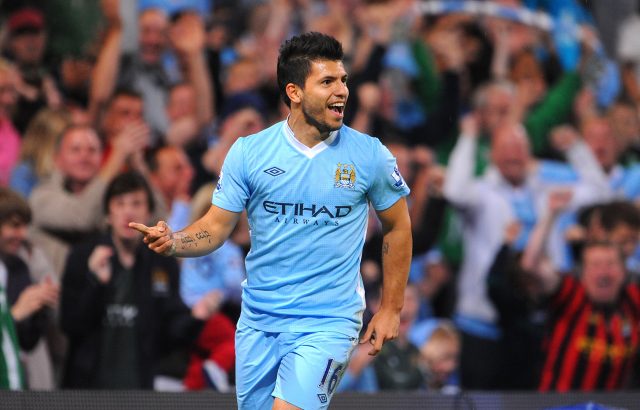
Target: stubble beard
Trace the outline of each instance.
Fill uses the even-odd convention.
[[[342,122],[337,126],[333,127],[323,121],[319,120],[310,113],[303,104],[302,108],[302,112],[304,116],[306,123],[315,127],[319,131],[322,136],[326,134],[327,138],[330,132],[335,131],[341,128]]]

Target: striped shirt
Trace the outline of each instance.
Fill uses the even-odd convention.
[[[584,391],[601,390],[613,390],[625,387],[630,375],[634,359],[638,350],[640,324],[640,290],[635,283],[628,284],[623,288],[616,304],[604,307],[592,303],[587,296],[584,287],[577,278],[568,276],[563,279],[558,291],[552,300],[549,328],[550,332],[544,343],[545,359],[539,387],[539,391],[559,391],[580,390]]]

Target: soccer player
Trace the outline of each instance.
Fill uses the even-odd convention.
[[[208,214],[180,232],[173,232],[163,220],[151,228],[135,222],[129,225],[142,232],[150,248],[158,253],[183,257],[203,255],[221,246],[231,232],[242,210],[247,209],[251,238],[251,250],[246,259],[247,280],[243,283],[242,310],[236,334],[236,389],[239,409],[314,409],[327,407],[358,340],[364,307],[364,293],[359,267],[365,234],[369,203],[376,210],[384,231],[382,252],[384,281],[380,308],[370,322],[360,342],[371,344],[370,355],[378,354],[384,342],[397,336],[411,253],[411,230],[405,197],[409,191],[390,152],[377,140],[343,125],[345,105],[349,94],[341,44],[333,38],[319,33],[306,33],[286,41],[280,49],[277,68],[279,89],[291,112],[289,118],[254,135],[238,139],[227,154]]]

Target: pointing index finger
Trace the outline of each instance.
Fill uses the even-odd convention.
[[[144,234],[150,234],[150,228],[143,224],[134,222],[130,222],[128,226]]]

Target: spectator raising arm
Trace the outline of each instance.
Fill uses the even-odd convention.
[[[477,118],[473,115],[466,115],[461,122],[461,134],[449,160],[444,186],[444,191],[445,197],[455,205],[461,207],[469,207],[474,206],[476,198],[478,194],[474,188],[474,166],[475,151],[477,146],[478,130]]]
[[[557,189],[550,192],[548,198],[548,206],[544,213],[532,231],[521,261],[522,268],[535,274],[541,282],[543,293],[550,294],[559,286],[561,277],[555,270],[549,269],[541,262],[545,260],[544,254],[548,239],[558,215],[568,207],[573,197],[573,191],[566,189]]]
[[[120,4],[119,0],[101,0],[101,8],[107,24],[105,40],[101,48],[93,71],[90,89],[89,114],[90,121],[95,125],[99,124],[101,114],[104,108],[106,103],[114,91],[120,63],[121,53],[121,43],[123,35],[122,23],[119,11]]]
[[[561,126],[555,128],[551,134],[551,142],[555,149],[564,153],[568,161],[576,171],[580,177],[580,181],[575,188],[574,194],[570,204],[570,208],[574,209],[597,202],[601,202],[612,197],[613,193],[606,174],[591,150],[580,137],[575,129],[569,126]]]
[[[185,77],[190,84],[192,84],[196,94],[196,110],[197,118],[200,128],[211,122],[215,115],[215,111],[211,78],[206,65],[206,59],[204,54],[206,35],[202,19],[195,13],[186,13],[180,17],[170,30],[170,39],[173,46],[178,53],[180,60],[184,63]]]

